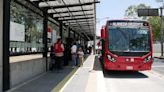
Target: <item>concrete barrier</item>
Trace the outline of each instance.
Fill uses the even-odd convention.
[[[19,62],[10,63],[10,78],[11,88],[17,86],[17,85],[29,80],[41,74],[46,72],[46,59],[44,58],[37,58],[39,59],[34,59],[25,61]]]

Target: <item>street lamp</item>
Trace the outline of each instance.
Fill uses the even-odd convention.
[[[163,8],[161,6],[160,11],[160,19],[161,17],[160,24],[160,34],[161,46],[161,56],[163,56],[163,28],[162,30],[163,22]],[[163,1],[164,0],[162,0],[162,1]]]

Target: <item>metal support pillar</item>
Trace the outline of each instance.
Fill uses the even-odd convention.
[[[63,25],[62,21],[59,22],[60,24],[59,28],[60,26],[59,30],[60,28],[60,36],[62,40],[63,38],[62,33],[63,35],[62,31],[63,33]]]
[[[93,54],[96,54],[96,47],[95,49],[96,45],[96,34],[94,34],[94,39],[93,44],[94,42],[93,49]]]
[[[69,26],[68,31],[68,38],[70,38],[71,32],[70,33],[71,29]]]
[[[43,51],[44,49],[43,53],[43,57],[47,58],[46,59],[46,71],[48,71],[48,67],[47,54],[48,50],[47,43],[47,37],[48,23],[48,16],[47,12],[44,12],[44,16],[43,25],[43,42],[44,46]]]
[[[75,36],[76,34],[74,30],[74,32],[74,39],[76,40]]]
[[[163,8],[161,6],[160,11],[160,15],[161,13],[160,18],[161,18],[160,25],[161,29],[160,27],[160,34],[161,46],[161,56],[163,56],[163,27],[162,29],[163,23],[163,10],[162,12]]]
[[[9,89],[10,89],[10,70],[9,55],[10,55],[9,51],[10,35],[9,36],[10,32],[10,2],[12,1],[8,0],[3,0],[3,91],[5,91]]]
[[[93,50],[94,48],[93,52],[94,51],[93,53],[96,54],[96,47],[95,49],[96,45],[96,4],[94,2],[94,6],[95,10],[94,8],[95,16],[94,29],[94,45]],[[97,0],[93,0],[95,1]]]
[[[0,52],[1,50],[0,55],[0,73],[1,71],[0,78],[0,92],[2,92],[3,78],[3,74],[2,72],[3,68],[3,64],[2,66],[3,62],[3,51],[2,53],[3,49],[3,39],[0,39]],[[0,38],[3,38],[3,16],[4,18],[3,14],[3,10],[4,12],[3,7],[3,1],[5,0],[0,0]]]

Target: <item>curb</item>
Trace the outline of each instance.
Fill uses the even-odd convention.
[[[164,57],[153,57],[159,59],[164,59]]]
[[[95,59],[97,58],[97,61],[94,62],[97,62],[98,66],[96,67],[99,67],[99,71],[96,71],[97,75],[97,92],[107,92],[106,87],[105,81],[104,77],[103,70],[100,60],[99,61],[98,55]]]
[[[103,70],[101,66],[101,64],[100,66],[102,70],[99,72],[97,72],[98,76],[97,74],[98,80],[97,78],[98,82],[98,85],[99,89],[98,87],[97,92],[107,92],[106,89],[106,87],[104,77]],[[100,64],[100,62],[98,63]],[[100,81],[100,79],[101,79],[101,80]]]

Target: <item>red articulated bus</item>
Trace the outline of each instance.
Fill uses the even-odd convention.
[[[140,20],[109,20],[108,22],[107,20],[106,26],[102,27],[101,31],[102,45],[102,63],[105,70],[114,70],[125,71],[129,70],[132,71],[136,71],[151,70],[152,62],[153,64],[152,53],[152,33],[151,28],[148,22]]]

